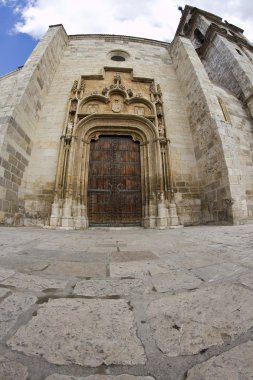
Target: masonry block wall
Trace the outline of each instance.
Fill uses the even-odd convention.
[[[186,99],[188,99],[188,113],[191,126],[196,158],[198,163],[198,168],[200,176],[202,193],[202,212],[204,221],[221,220],[227,220],[232,218],[232,211],[229,204],[227,208],[223,203],[223,197],[219,197],[221,192],[226,200],[231,198],[228,174],[220,133],[222,126],[220,122],[222,118],[218,103],[207,75],[199,58],[189,40],[181,37],[174,41],[173,48],[173,55],[175,68]],[[217,113],[220,118],[217,118]]]
[[[253,75],[252,54],[253,50],[252,46],[244,36],[242,29],[221,20],[221,18],[196,8],[186,6],[177,31],[174,43],[176,46],[179,36],[184,36],[195,52],[195,59],[199,58],[200,70],[204,70],[207,75],[204,82],[199,74],[196,83],[200,80],[203,89],[209,81],[208,94],[213,96],[213,101],[209,101],[210,112],[218,125],[215,129],[218,134],[224,158],[224,169],[222,173],[220,189],[216,189],[220,204],[222,208],[222,198],[226,209],[226,203],[231,203],[230,209],[233,222],[240,223],[252,217],[252,167],[253,163],[252,156],[252,141],[253,137],[252,128],[252,85]],[[188,97],[190,103],[194,97]],[[227,182],[226,189],[223,182]],[[219,114],[221,108],[223,115]],[[193,50],[190,56],[194,56]],[[204,208],[205,202],[201,202]],[[222,211],[219,216],[222,217]]]
[[[19,224],[23,224],[24,210],[24,189],[26,185],[25,177],[27,173],[27,168],[30,161],[32,149],[38,126],[38,122],[45,98],[59,61],[66,44],[66,34],[63,28],[50,28],[35,49],[23,68],[15,72],[0,79],[1,97],[1,137],[1,186],[0,221],[10,223]]]

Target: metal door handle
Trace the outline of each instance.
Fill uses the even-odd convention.
[[[120,192],[121,191],[120,187],[121,187],[124,185],[120,183],[120,185],[119,183],[116,187],[117,192]]]

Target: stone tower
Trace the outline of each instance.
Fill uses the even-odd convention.
[[[133,37],[110,35],[67,35],[62,25],[51,26],[23,67],[0,78],[0,150],[0,223],[19,225],[34,225],[69,228],[86,228],[91,225],[121,226],[138,225],[148,228],[164,228],[180,224],[185,225],[205,223],[246,223],[253,219],[253,48],[240,28],[225,22],[219,17],[196,8],[185,6],[174,40],[170,43]]]

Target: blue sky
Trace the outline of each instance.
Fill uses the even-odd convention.
[[[21,33],[17,33],[13,32],[14,25],[18,20],[18,15],[14,14],[12,7],[0,6],[0,51],[2,52],[0,60],[0,76],[5,74],[11,71],[16,69],[17,67],[22,66],[38,41],[33,38],[27,34]]]
[[[23,65],[40,38],[46,31],[49,25],[63,24],[68,34],[81,34],[98,33],[130,35],[166,41],[172,40],[179,22],[181,14],[178,10],[178,5],[184,7],[186,2],[179,0],[75,0],[0,0],[0,76],[5,74]],[[227,21],[244,29],[246,37],[253,42],[253,11],[252,0],[202,0],[189,0],[189,4],[215,14]]]

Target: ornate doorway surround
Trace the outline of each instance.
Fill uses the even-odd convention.
[[[89,226],[90,205],[91,199],[88,191],[89,187],[89,175],[91,146],[103,136],[114,136],[123,141],[128,137],[139,144],[141,197],[140,202],[140,224],[147,228],[165,227],[178,224],[176,209],[173,199],[172,173],[170,169],[169,148],[169,141],[166,135],[160,86],[156,86],[152,79],[133,78],[131,70],[127,69],[123,76],[127,83],[137,82],[140,88],[141,83],[144,94],[139,93],[135,95],[132,89],[128,89],[123,85],[120,73],[115,73],[112,69],[108,69],[104,77],[99,78],[91,76],[87,77],[81,77],[79,81],[75,81],[71,93],[67,118],[60,144],[58,164],[56,176],[54,201],[50,221],[51,227],[58,227],[82,229]],[[87,87],[97,88],[101,80],[107,80],[107,84],[113,79],[113,84],[87,95]]]

